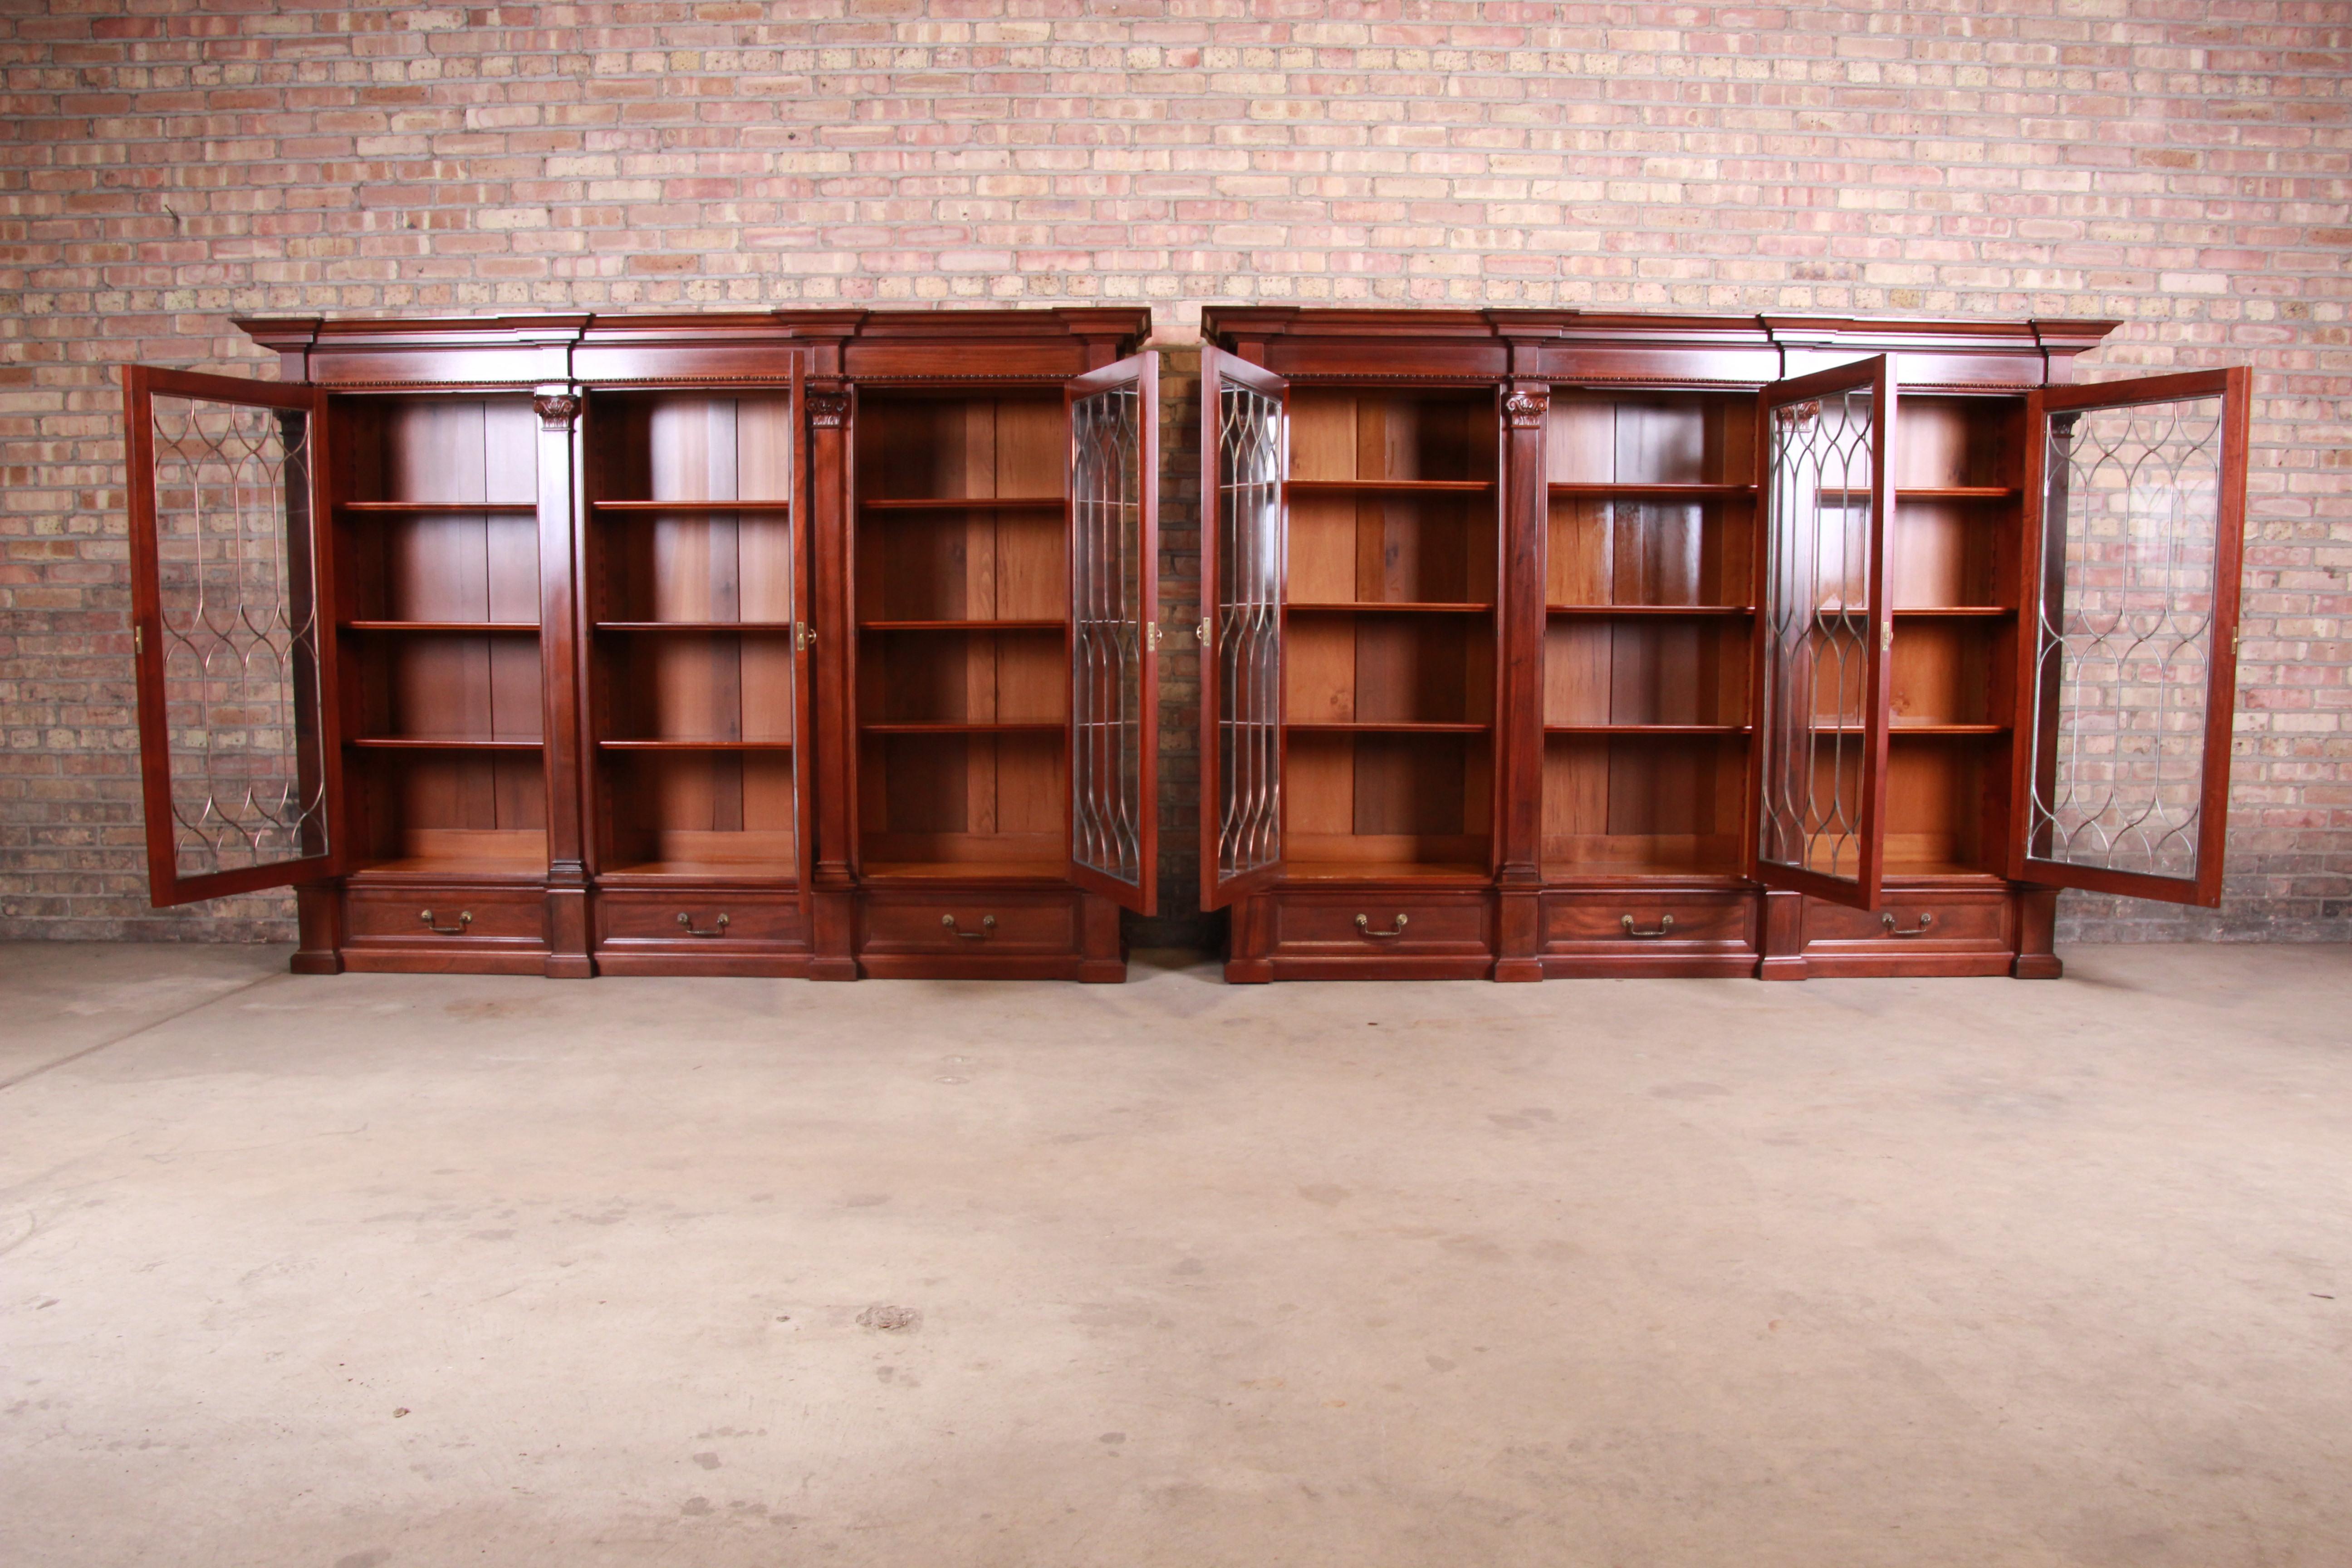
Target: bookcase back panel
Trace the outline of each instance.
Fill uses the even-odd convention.
[[[538,742],[541,736],[544,711],[540,647],[536,638],[422,633],[393,638],[371,638],[369,655],[358,664],[360,734],[370,737],[484,741]]]
[[[1976,874],[1997,875],[2007,819],[2005,791],[2009,755],[2007,736],[1905,735],[1898,731],[1890,742],[1885,868],[1888,876]]]
[[[1553,620],[1547,630],[1544,650],[1544,721],[1548,726],[1626,724],[1745,724],[1750,655],[1748,629],[1746,621],[1621,621],[1603,619]]]
[[[1745,799],[1746,746],[1738,736],[1551,736],[1546,743],[1541,864],[1547,879],[1675,872],[1732,875],[1740,870]]]
[[[860,803],[864,869],[872,875],[1014,874],[1061,877],[1067,868],[1068,846],[1062,735],[1056,733],[908,734],[866,733],[861,743]]]
[[[1048,394],[1011,393],[979,396],[935,396],[892,393],[871,393],[860,397],[856,429],[858,500],[1001,499],[1059,497],[1065,495],[1069,441],[1063,399],[1058,389]]]
[[[1483,618],[1367,615],[1295,616],[1286,629],[1286,710],[1290,724],[1364,723],[1491,722],[1495,656],[1492,626]]]
[[[1494,393],[1484,388],[1470,392],[1428,389],[1398,390],[1294,386],[1290,402],[1291,479],[1316,481],[1492,481],[1496,477],[1498,447]]]
[[[1294,874],[1315,875],[1318,868],[1346,867],[1355,875],[1412,874],[1417,869],[1480,874],[1486,870],[1490,855],[1493,784],[1491,742],[1484,734],[1291,733],[1286,759],[1286,864]]]
[[[1375,603],[1495,603],[1496,591],[1496,520],[1492,495],[1339,495],[1294,493],[1290,500],[1286,597],[1294,604]]]
[[[482,756],[425,753],[373,753],[347,766],[346,784],[359,806],[358,868],[511,875],[544,870],[547,864],[545,779],[542,763],[535,754]]]
[[[1062,620],[1068,615],[1067,529],[1062,511],[1056,508],[988,511],[867,511],[858,529],[856,598],[860,622],[918,620]]]
[[[796,865],[796,805],[793,759],[790,753],[655,752],[617,757],[606,771],[605,786],[610,819],[604,870],[637,874],[742,874],[754,871],[777,879],[790,879]]]
[[[1546,434],[1548,478],[1553,483],[1600,484],[1750,484],[1754,478],[1754,397],[1745,395],[1689,394],[1633,395],[1556,387],[1551,399]]]
[[[917,630],[867,634],[862,646],[858,669],[860,711],[867,721],[1016,722],[1058,723],[1066,720],[1070,697],[1065,635],[1056,628],[1007,632]]]
[[[1746,603],[1751,592],[1752,500],[1729,498],[1697,500],[1663,500],[1566,496],[1553,499],[1549,510],[1546,603],[1558,605],[1738,605]]]

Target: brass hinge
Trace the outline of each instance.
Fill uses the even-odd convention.
[[[1157,651],[1161,647],[1162,635],[1162,628],[1158,623],[1150,623],[1146,626],[1146,644],[1149,650]]]
[[[817,636],[815,629],[806,623],[795,622],[793,638],[795,647],[802,651],[813,650],[816,647]]]
[[[1210,642],[1211,624],[1207,617],[1203,617],[1195,625],[1194,633],[1197,642],[1204,647]]]
[[[1891,653],[1894,645],[1895,628],[1890,616],[1882,625],[1882,652]]]
[[[134,655],[143,656],[144,647],[143,625],[133,625]]]

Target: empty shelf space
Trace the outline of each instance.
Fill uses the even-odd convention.
[[[1008,858],[954,861],[922,861],[864,860],[860,875],[868,879],[1010,881],[1066,881],[1069,864],[1065,860]]]
[[[791,511],[793,503],[788,500],[699,499],[685,500],[601,500],[589,503],[593,511],[619,514],[633,513],[672,513],[678,514],[744,512],[783,513]]]
[[[1744,617],[1754,615],[1753,605],[1706,605],[1590,604],[1557,604],[1547,606],[1547,614],[1558,616],[1633,617]]]
[[[1894,498],[1896,502],[1937,500],[1958,501],[1996,501],[2018,498],[2022,493],[2018,488],[1997,486],[1941,486],[1937,487],[1894,487]],[[1823,487],[1817,494],[1823,504],[1839,505],[1859,504],[1870,500],[1872,492],[1866,489]]]
[[[1475,615],[1491,614],[1496,606],[1490,603],[1443,602],[1336,601],[1332,602],[1292,602],[1284,605],[1286,614],[1336,614]]]
[[[593,628],[600,632],[638,634],[751,634],[779,635],[789,634],[794,629],[795,622],[692,621],[597,621]]]
[[[596,873],[600,881],[646,880],[694,881],[698,883],[737,881],[754,883],[766,891],[791,891],[797,882],[798,866],[792,858],[692,859],[673,858],[603,866]]]
[[[1293,479],[1286,481],[1286,491],[1297,498],[1321,495],[1380,494],[1477,495],[1494,490],[1493,481],[1479,479]]]
[[[337,511],[356,515],[414,516],[463,514],[536,515],[539,509],[537,502],[522,502],[380,500],[347,500],[335,503]]]
[[[1325,882],[1379,883],[1397,881],[1486,883],[1493,875],[1486,866],[1466,862],[1424,861],[1367,858],[1360,859],[1286,859],[1281,866],[1282,879],[1290,883]]]
[[[595,742],[599,750],[621,752],[790,752],[793,748],[793,742],[688,738],[635,739],[603,739]]]
[[[1069,727],[1065,720],[1016,721],[861,721],[858,728],[864,733],[937,735],[1014,733],[1061,733]]]
[[[1000,619],[877,619],[861,621],[859,629],[868,631],[909,632],[928,631],[949,632],[1057,632],[1066,630],[1068,623],[1058,618]]]
[[[1986,619],[2007,617],[2014,615],[2014,610],[2005,606],[1969,605],[1896,607],[1890,612],[1897,619]]]
[[[399,736],[349,737],[344,743],[350,747],[365,750],[429,752],[530,752],[542,750],[542,742],[536,739],[498,739],[466,737]]]
[[[1752,727],[1743,724],[1601,723],[1590,724],[1548,724],[1545,729],[1546,735],[1581,736],[1742,736],[1752,732]]]
[[[1757,487],[1743,483],[1680,482],[1646,483],[1643,482],[1552,482],[1548,486],[1549,493],[1555,498],[1689,500],[1753,498]]]
[[[527,882],[543,880],[548,871],[547,860],[493,856],[428,855],[394,858],[355,865],[349,873],[349,880],[361,884],[376,879],[473,882],[509,880]]]
[[[476,635],[538,635],[541,626],[531,622],[499,622],[353,619],[340,624],[344,631],[373,633],[423,633]]]
[[[861,510],[877,512],[936,512],[1062,510],[1067,498],[1060,496],[1043,497],[973,497],[961,498],[863,499],[858,504]]]
[[[1485,733],[1490,727],[1486,721],[1338,721],[1286,722],[1284,729],[1296,733],[1349,734]]]
[[[1890,723],[1890,734],[1898,736],[1964,737],[2002,735],[2010,732],[2010,726],[1992,723],[1930,722],[1914,722],[1897,719]]]

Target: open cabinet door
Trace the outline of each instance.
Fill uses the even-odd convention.
[[[2035,883],[2210,907],[2220,901],[2226,820],[2247,457],[2249,372],[2237,368],[2042,390],[2029,397],[2020,685],[2026,735],[2014,751],[2020,836],[2011,847],[2010,876]]]
[[[320,620],[325,582],[324,393],[310,386],[133,367],[126,374],[129,489],[138,706],[152,902],[161,907],[332,877],[339,864],[330,804],[339,799],[340,761],[333,727],[333,633]]]
[[[1159,355],[1147,351],[1067,383],[1071,674],[1069,800],[1072,880],[1134,911],[1149,914],[1156,910],[1157,809],[1157,422]]]
[[[1286,561],[1283,483],[1287,471],[1287,382],[1213,347],[1202,347],[1201,706],[1201,907],[1213,910],[1272,880],[1282,857],[1282,624]]]
[[[1882,356],[1767,387],[1759,396],[1758,434],[1759,573],[1753,685],[1759,722],[1751,749],[1750,877],[1765,885],[1865,910],[1876,909],[1881,887],[1888,744],[1891,623],[1885,600],[1884,545],[1890,508],[1887,461],[1894,437],[1895,390],[1889,360]]]

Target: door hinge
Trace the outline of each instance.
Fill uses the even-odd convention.
[[[1209,644],[1211,633],[1211,624],[1209,618],[1203,617],[1198,622],[1193,629],[1196,641],[1203,647]]]
[[[1156,652],[1160,648],[1162,640],[1162,627],[1156,622],[1146,625],[1146,643],[1149,649]]]
[[[1894,645],[1895,630],[1890,616],[1882,625],[1882,652],[1891,653]]]
[[[133,630],[134,656],[143,656],[144,648],[143,625],[134,625]]]
[[[817,643],[817,634],[814,627],[803,622],[795,622],[793,638],[796,648],[804,651],[814,650]]]

